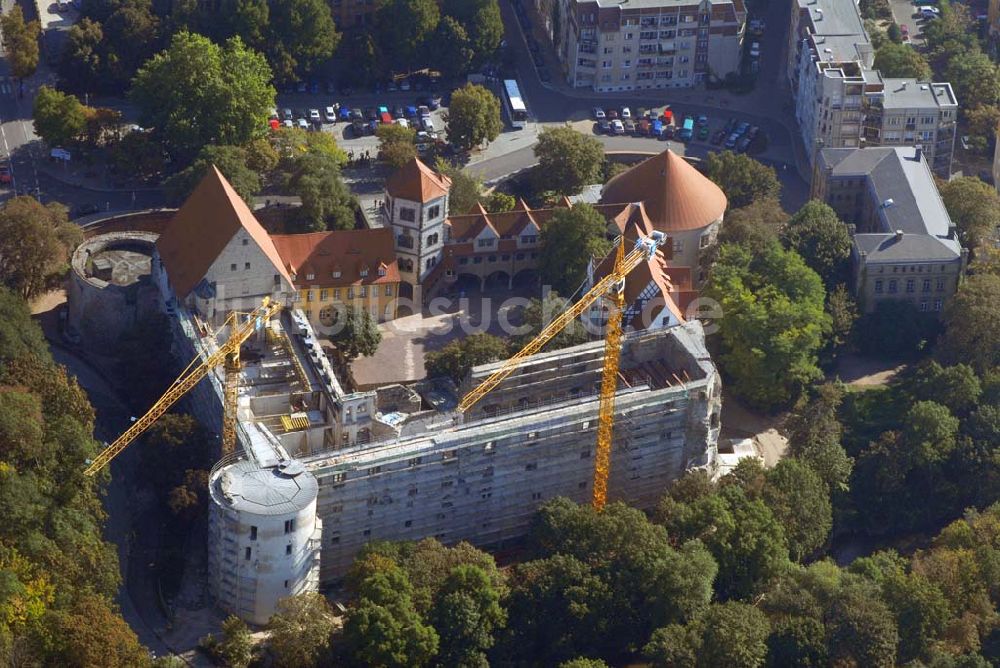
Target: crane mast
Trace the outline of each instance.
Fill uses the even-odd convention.
[[[660,232],[654,232],[648,237],[639,236],[632,250],[625,256],[623,237],[619,237],[615,248],[616,257],[613,270],[599,281],[578,301],[558,316],[516,354],[505,361],[497,371],[464,396],[456,409],[464,413],[515,371],[524,359],[536,353],[549,341],[600,298],[610,294],[610,304],[605,337],[605,352],[602,373],[597,448],[595,464],[592,505],[600,511],[606,502],[614,419],[614,411],[620,358],[624,304],[624,282],[629,273],[641,263],[652,259],[667,237]]]
[[[167,390],[142,417],[138,419],[117,439],[89,462],[84,474],[92,477],[144,432],[175,403],[198,384],[215,367],[226,363],[225,408],[223,450],[228,446],[231,452],[235,443],[235,392],[238,376],[240,347],[255,331],[280,310],[280,303],[265,297],[261,305],[247,316],[241,323],[236,313],[231,313],[226,322],[231,327],[229,338],[201,364],[196,364],[199,358],[195,358]],[[229,385],[232,377],[232,393]],[[226,431],[231,429],[231,435]]]

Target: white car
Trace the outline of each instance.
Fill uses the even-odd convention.
[[[308,122],[305,118],[300,118],[297,122],[298,128],[302,130],[308,130],[310,126]]]
[[[324,113],[325,122],[330,123],[335,123],[337,119],[336,111],[333,106],[329,106],[325,108]]]
[[[282,121],[282,125],[286,128],[292,128],[295,126],[294,125],[293,121],[289,119],[284,119],[286,120]]]
[[[407,119],[403,118],[399,118],[394,120],[394,123],[401,126],[401,127],[408,128],[409,126],[409,122]]]
[[[320,113],[318,109],[311,109],[309,112],[309,120],[313,123],[321,123],[321,117]]]
[[[621,117],[623,120],[626,119],[631,119],[632,117],[631,113],[630,108],[626,107],[623,107],[621,111]]]
[[[606,119],[606,114],[602,108],[596,107],[594,109],[594,116],[595,120]]]
[[[756,41],[753,41],[750,50],[750,54],[752,58],[756,58],[760,56],[760,43]]]
[[[940,10],[935,7],[922,7],[919,12],[921,17],[924,19],[937,19],[940,15]]]
[[[625,133],[624,125],[620,119],[614,119],[611,123],[611,130],[612,134],[617,135],[624,135]]]
[[[421,123],[423,130],[429,133],[432,133],[436,131],[432,118],[428,116],[421,119]]]

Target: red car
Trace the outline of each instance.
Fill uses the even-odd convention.
[[[0,184],[8,184],[12,183],[12,176],[11,171],[9,166],[3,165],[5,166],[0,166]]]

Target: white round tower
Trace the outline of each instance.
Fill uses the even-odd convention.
[[[250,623],[260,625],[266,624],[280,598],[318,589],[321,522],[316,515],[318,481],[297,460],[286,460],[275,466],[262,467],[242,456],[230,456],[220,461],[212,470],[209,481],[210,498],[208,544],[210,587],[218,607]]]

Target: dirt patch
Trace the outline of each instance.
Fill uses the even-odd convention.
[[[890,361],[851,354],[840,356],[835,372],[830,377],[831,381],[838,376],[842,382],[852,386],[862,387],[867,386],[882,386],[889,383],[906,368],[907,364],[896,361]]]
[[[766,466],[772,467],[786,454],[788,447],[787,439],[780,432],[787,414],[771,415],[756,413],[743,405],[724,389],[721,417],[722,430],[719,438],[726,439],[734,439],[751,438],[760,454],[764,459]]]

